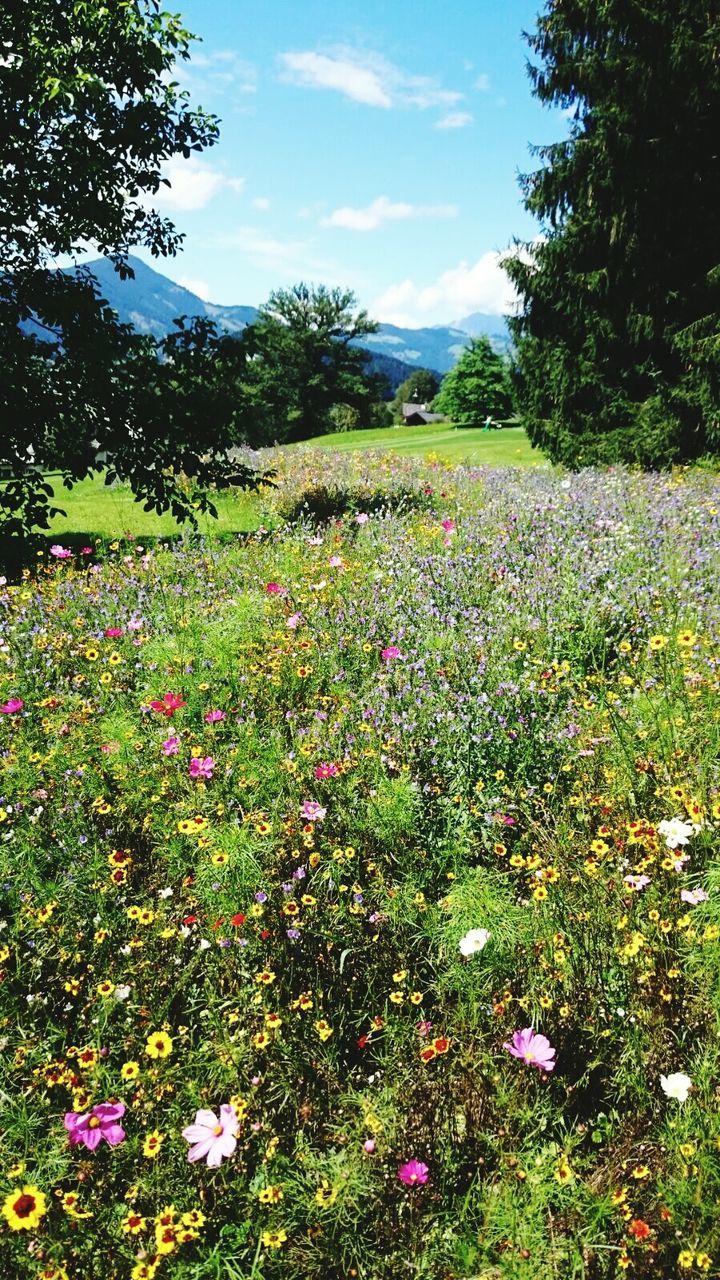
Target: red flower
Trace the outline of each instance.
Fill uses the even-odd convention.
[[[628,1234],[632,1236],[637,1240],[647,1240],[651,1234],[651,1229],[647,1223],[640,1219],[633,1219],[628,1226]]]
[[[360,1049],[364,1049],[370,1041],[370,1035],[364,1033],[357,1041],[357,1045]]]
[[[263,929],[260,933],[261,939],[265,940],[271,936],[271,931],[267,929]]]
[[[150,706],[152,710],[163,714],[167,717],[171,717],[174,711],[187,705],[178,695],[169,692],[164,694],[163,699],[151,701]]]
[[[246,916],[242,913],[237,913],[232,916],[230,922],[233,926],[238,927],[242,926],[246,921]]]
[[[183,920],[183,924],[187,926],[198,922],[198,917],[195,915],[191,915],[186,916]]]

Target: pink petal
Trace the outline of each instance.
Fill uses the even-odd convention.
[[[190,1143],[199,1143],[214,1140],[216,1135],[214,1134],[215,1124],[211,1126],[200,1124],[193,1124],[183,1129],[182,1136]]]
[[[111,1146],[117,1145],[125,1139],[125,1130],[119,1125],[113,1124],[108,1127],[103,1127],[102,1131],[102,1135]]]
[[[82,1133],[81,1139],[87,1149],[94,1151],[100,1143],[102,1137],[102,1133],[100,1127],[92,1129],[88,1129]]]
[[[211,1137],[199,1142],[190,1149],[188,1153],[188,1161],[195,1162],[205,1157],[212,1148],[215,1141],[214,1137]]]

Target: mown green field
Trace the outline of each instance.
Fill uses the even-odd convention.
[[[490,466],[547,466],[541,454],[531,448],[524,431],[515,427],[487,433],[479,429],[456,430],[443,424],[425,427],[391,428],[320,436],[292,448],[294,452],[312,446],[335,451],[378,450],[418,457],[433,454],[439,461]],[[128,485],[105,486],[101,475],[80,482],[71,490],[65,489],[59,477],[48,478],[55,484],[55,502],[67,513],[53,520],[49,533],[51,537],[112,539],[124,537],[168,537],[181,533],[181,528],[171,515],[160,516],[144,512],[141,504],[135,502]],[[202,533],[232,534],[251,531],[264,521],[258,499],[252,495],[235,493],[218,495],[219,520],[199,516],[199,528]]]

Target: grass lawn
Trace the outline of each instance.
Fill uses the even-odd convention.
[[[422,427],[398,427],[333,434],[314,438],[293,448],[320,447],[343,452],[359,450],[391,450],[413,456],[436,455],[440,460],[480,465],[537,467],[548,465],[540,453],[532,449],[524,432],[516,427],[487,432],[480,429],[456,429],[446,424],[430,424]],[[105,486],[101,477],[88,478],[66,491],[59,476],[49,476],[49,481],[55,484],[55,501],[66,513],[52,521],[49,537],[70,539],[93,538],[112,539],[124,537],[151,538],[173,537],[183,530],[170,514],[159,517],[153,513],[146,513],[126,485]],[[219,520],[200,516],[199,529],[204,534],[228,534],[248,532],[257,528],[261,520],[258,498],[253,495],[236,492],[218,496]]]
[[[433,424],[408,427],[402,426],[331,434],[314,438],[304,443],[308,445],[339,450],[391,449],[399,453],[419,456],[434,452],[441,460],[492,466],[549,466],[540,452],[532,448],[524,431],[519,428],[505,428],[487,432],[480,428],[457,429],[448,423]]]
[[[81,535],[95,538],[112,539],[130,536],[147,538],[172,537],[182,532],[182,526],[169,514],[161,516],[145,512],[141,503],[136,502],[128,485],[106,486],[100,476],[85,479],[69,490],[65,489],[59,477],[49,476],[49,482],[54,485],[55,503],[67,513],[55,518],[51,524],[49,533],[51,537],[77,538]],[[252,531],[258,527],[257,497],[250,494],[218,494],[219,519],[200,515],[198,521],[200,532],[210,534],[226,534]]]

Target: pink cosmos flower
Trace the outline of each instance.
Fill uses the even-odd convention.
[[[282,593],[283,589],[281,585],[275,582],[271,582],[266,584],[265,591],[269,594],[278,594]]]
[[[217,723],[226,720],[226,713],[220,710],[216,709],[208,712],[204,717],[205,721],[209,724]]]
[[[90,547],[86,546],[81,549],[81,554],[84,555],[88,555],[92,554],[93,549]]]
[[[111,627],[105,629],[103,634],[107,638],[117,638],[123,634],[123,627]]]
[[[456,529],[455,523],[452,519],[446,518],[441,522],[441,526],[446,533],[452,532]]]
[[[13,697],[4,704],[0,706],[0,714],[14,714],[22,710],[24,706],[24,702],[21,698]]]
[[[628,885],[630,889],[636,892],[640,891],[646,886],[651,883],[650,877],[643,875],[628,875],[624,877],[624,883]]]
[[[398,1179],[407,1186],[421,1185],[427,1182],[429,1175],[429,1168],[422,1162],[415,1159],[411,1159],[401,1166],[398,1170]]]
[[[189,776],[194,779],[199,780],[208,780],[212,779],[214,767],[214,759],[210,757],[201,758],[197,757],[193,757],[190,762],[189,769]]]
[[[543,1071],[550,1072],[555,1068],[555,1057],[556,1051],[545,1036],[534,1032],[531,1027],[515,1031],[512,1041],[502,1045],[510,1054]]]
[[[66,559],[72,557],[72,550],[65,548],[58,544],[55,544],[50,547],[50,554],[57,559]]]
[[[329,558],[329,567],[335,568],[339,568],[343,567],[343,563],[342,556],[334,555]]]
[[[693,890],[681,889],[680,897],[682,901],[691,905],[697,905],[702,902],[708,900],[709,896],[703,889],[699,888]]]
[[[180,743],[180,738],[177,736],[171,736],[162,743],[162,748],[163,754],[167,757],[173,756],[178,754]]]
[[[314,773],[315,778],[319,780],[331,777],[336,777],[339,773],[339,767],[333,763],[323,763],[315,768]]]
[[[186,706],[186,703],[177,695],[171,692],[166,692],[161,700],[157,700],[151,701],[150,705],[151,709],[168,717],[172,716],[175,710]]]
[[[357,524],[361,526],[365,524],[369,521],[369,514],[360,512],[356,515],[355,519]]]
[[[294,630],[299,626],[302,620],[301,614],[295,613],[289,616],[286,621],[286,627]]]
[[[389,646],[382,650],[381,655],[382,658],[386,663],[401,656],[401,650],[396,646]]]
[[[65,1113],[64,1124],[67,1131],[70,1145],[74,1146],[81,1144],[91,1151],[95,1150],[103,1139],[111,1146],[119,1145],[125,1138],[125,1131],[118,1122],[125,1113],[125,1104],[105,1102],[94,1106],[89,1113]]]
[[[224,1158],[231,1156],[235,1150],[238,1121],[234,1108],[228,1104],[222,1104],[219,1119],[211,1110],[197,1110],[194,1124],[188,1126],[182,1131],[182,1135],[191,1145],[187,1156],[190,1163],[205,1159],[208,1167],[218,1167]]]
[[[300,811],[300,815],[308,821],[321,821],[325,818],[327,810],[314,801],[307,800],[303,802]]]

